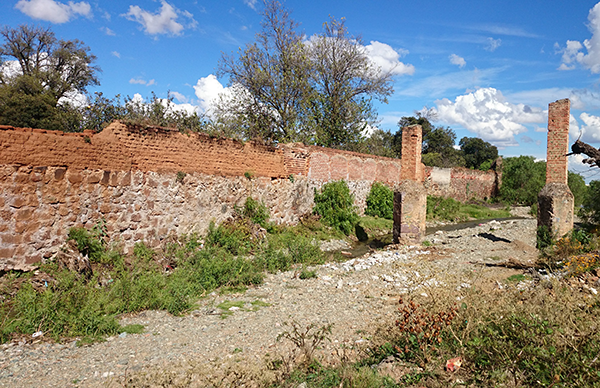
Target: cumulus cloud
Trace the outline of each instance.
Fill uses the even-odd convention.
[[[501,46],[501,39],[494,39],[490,37],[486,39],[488,40],[487,41],[486,46],[484,47],[486,51],[494,52],[497,48]]]
[[[19,0],[15,6],[16,9],[33,18],[59,24],[64,23],[79,15],[88,17],[91,16],[91,8],[89,3],[85,2],[77,2],[70,1],[66,4],[53,0]]]
[[[459,66],[459,68],[463,68],[466,64],[466,63],[465,59],[455,54],[451,54],[449,57],[450,62],[451,64]]]
[[[195,93],[199,100],[199,105],[201,109],[205,112],[210,111],[211,108],[218,99],[221,94],[227,93],[227,89],[218,81],[216,75],[211,74],[206,77],[200,78],[197,83],[194,87]]]
[[[456,97],[454,102],[447,99],[436,100],[437,113],[440,120],[449,124],[457,124],[472,132],[476,133],[482,139],[498,146],[516,146],[515,135],[528,131],[522,123],[538,123],[546,121],[543,109],[521,104],[514,104],[507,102],[501,92],[493,88],[481,88],[474,92]]]
[[[565,48],[561,48],[556,44],[557,51],[562,53],[561,64],[558,70],[570,70],[574,68],[576,63],[578,63],[595,74],[600,73],[600,2],[590,10],[588,17],[589,22],[588,27],[593,36],[589,39],[584,40],[582,45],[580,41],[567,40]],[[584,53],[584,48],[587,53]]]
[[[165,34],[170,35],[180,35],[184,29],[184,25],[176,20],[181,16],[188,19],[187,28],[196,28],[197,22],[193,19],[193,15],[187,11],[181,11],[171,5],[164,0],[162,0],[160,10],[154,13],[144,10],[138,6],[134,5],[130,5],[128,13],[123,15],[129,20],[137,22],[141,25],[145,32],[151,35]]]
[[[405,64],[398,59],[408,53],[408,50],[395,50],[387,44],[376,41],[371,41],[369,45],[365,46],[366,53],[373,63],[375,63],[382,71],[391,73],[397,75],[410,75],[414,74],[415,69],[413,65],[409,64]]]
[[[600,143],[600,117],[583,112],[579,117],[583,122],[583,124],[580,129],[581,133],[581,140],[588,143]],[[573,136],[575,138],[580,137],[578,132],[577,137]]]

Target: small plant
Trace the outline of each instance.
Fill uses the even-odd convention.
[[[427,240],[424,240],[422,243],[423,246],[428,247],[432,246],[433,245],[431,241]]]
[[[91,144],[91,138],[88,136],[84,136],[83,139],[85,143],[90,144]]]
[[[375,216],[391,220],[393,217],[393,192],[391,189],[379,182],[374,182],[366,199],[366,206],[365,215]]]
[[[430,361],[437,349],[444,340],[444,334],[449,328],[458,312],[458,307],[454,305],[446,309],[436,313],[430,312],[424,307],[412,301],[405,303],[401,297],[399,300],[400,308],[399,306],[398,318],[395,322],[394,335],[393,348],[399,357],[408,361],[415,361],[422,367]]]
[[[270,216],[269,211],[265,204],[263,202],[259,202],[248,196],[245,202],[243,212],[242,210],[243,216],[250,218],[254,223],[259,225],[264,228],[268,227],[267,222]]]
[[[554,235],[549,227],[545,225],[541,225],[537,228],[536,239],[536,245],[537,249],[542,250],[551,246],[555,243]]]
[[[244,177],[248,179],[248,180],[252,180],[253,179],[255,175],[253,171],[247,171],[245,172],[244,173]]]
[[[291,183],[294,183],[295,182],[295,178],[293,174],[290,174],[288,178]]]
[[[313,211],[316,214],[320,215],[323,222],[347,235],[351,233],[359,219],[354,204],[354,199],[350,192],[347,183],[343,180],[326,183],[318,193],[315,188],[314,199],[315,205]]]
[[[182,171],[178,171],[177,174],[176,178],[176,182],[180,184],[183,184],[184,180],[185,176],[186,178],[186,173]]]
[[[286,331],[278,335],[277,340],[285,339],[290,341],[296,346],[295,351],[301,352],[297,356],[296,361],[302,366],[306,368],[315,361],[314,356],[315,351],[326,341],[330,341],[329,334],[331,334],[332,324],[317,327],[317,325],[312,323],[308,325],[303,329],[296,321],[288,325],[291,327],[290,331]],[[288,326],[287,322],[283,324]]]
[[[317,275],[316,270],[310,270],[304,269],[300,272],[299,277],[299,278],[303,280],[308,279],[315,278],[319,277]]]

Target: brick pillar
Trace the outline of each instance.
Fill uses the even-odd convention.
[[[568,186],[568,167],[567,156],[569,144],[570,102],[567,98],[549,104],[548,121],[547,167],[546,176],[546,184],[538,196],[538,229],[543,226],[548,228],[555,237],[561,237],[573,229],[574,198]]]
[[[425,188],[423,183],[424,179],[424,166],[421,161],[422,139],[422,129],[420,125],[413,125],[403,128],[402,139],[402,154],[400,178],[401,181],[394,193],[393,234],[393,242],[398,244],[401,240],[407,242],[420,242],[425,235],[426,207],[426,201],[427,197]]]

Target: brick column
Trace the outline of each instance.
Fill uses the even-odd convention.
[[[402,154],[400,178],[401,181],[394,193],[394,209],[393,218],[394,222],[393,231],[393,240],[395,244],[401,241],[410,242],[420,242],[425,234],[426,206],[427,197],[425,188],[423,183],[424,179],[424,166],[421,161],[422,139],[422,129],[420,125],[414,125],[403,128],[402,139]]]
[[[567,98],[549,104],[548,121],[547,167],[546,176],[546,184],[538,196],[538,230],[542,227],[547,227],[554,237],[561,237],[570,231],[573,227],[574,198],[568,186],[568,167],[567,156],[569,144],[570,102]]]

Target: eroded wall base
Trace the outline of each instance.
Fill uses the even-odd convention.
[[[426,218],[427,192],[422,182],[406,181],[402,182],[394,193],[394,212],[393,241],[395,244],[400,243],[412,243],[410,242],[420,243],[425,236],[426,226]]]
[[[551,231],[552,235],[558,238],[563,236],[573,229],[574,198],[567,184],[561,183],[547,183],[538,195],[538,212],[537,216],[538,224],[538,228],[545,225]]]

